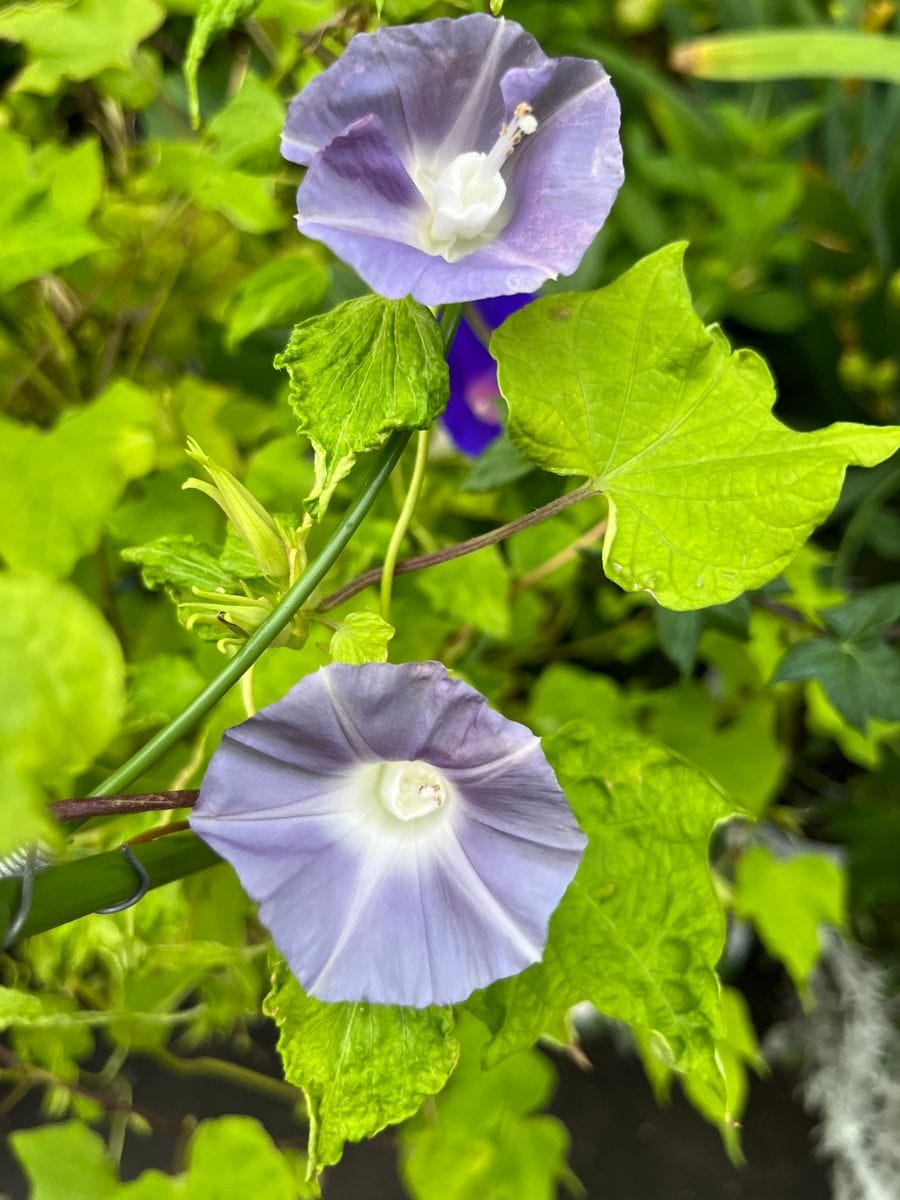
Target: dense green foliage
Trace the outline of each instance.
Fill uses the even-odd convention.
[[[726,921],[747,922],[805,999],[828,925],[892,963],[900,936],[895,855],[900,787],[900,517],[896,514],[900,308],[900,92],[890,89],[897,40],[869,14],[865,40],[831,41],[818,78],[791,80],[778,39],[736,62],[728,46],[676,50],[672,69],[668,54],[686,38],[737,28],[727,3],[507,0],[503,12],[526,25],[550,52],[601,58],[622,97],[626,182],[611,216],[576,274],[512,317],[492,339],[509,428],[474,464],[454,451],[439,424],[447,394],[446,343],[460,314],[369,296],[352,271],[294,230],[295,169],[278,157],[285,103],[362,29],[485,6],[398,0],[343,6],[332,0],[37,0],[0,13],[0,508],[0,706],[1,856],[38,839],[58,855],[83,859],[181,817],[150,812],[61,827],[47,803],[94,792],[155,733],[172,733],[128,791],[195,789],[223,731],[325,663],[438,659],[544,738],[546,750],[591,845],[554,918],[544,961],[477,994],[457,1011],[325,1004],[306,996],[278,958],[230,869],[182,833],[176,876],[126,912],[54,925],[51,885],[40,894],[46,929],[0,956],[0,1067],[17,1097],[40,1088],[48,1124],[12,1137],[35,1200],[313,1196],[345,1145],[398,1123],[403,1185],[417,1200],[549,1200],[572,1180],[564,1126],[541,1112],[553,1090],[553,1066],[533,1046],[576,1039],[570,1009],[585,1000],[628,1028],[658,1095],[676,1078],[736,1160],[749,1071],[764,1069],[734,960],[723,959]],[[173,1073],[195,1068],[280,1097],[310,1140],[304,1155],[240,1113],[188,1126],[173,1170],[121,1183],[114,1161],[127,1132],[150,1133],[155,1122],[123,1081],[129,1054],[149,1055]],[[288,597],[300,597],[243,682],[169,727]],[[826,27],[825,5],[758,0],[740,14],[740,28]],[[587,481],[578,502],[456,558],[438,552],[532,513]],[[284,1083],[247,1065],[248,1033],[270,1017],[277,1027]],[[436,554],[437,564],[398,573],[391,591],[344,586],[397,557]],[[413,437],[387,487],[371,486],[351,530],[345,521],[367,478]],[[20,885],[0,880],[1,924],[15,917]],[[397,525],[409,481],[425,473],[412,519]],[[860,33],[865,14],[848,4],[844,32]],[[332,566],[335,535],[350,539]]]

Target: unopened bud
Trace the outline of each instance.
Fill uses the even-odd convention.
[[[183,483],[184,488],[202,491],[213,499],[222,509],[250,551],[264,576],[273,582],[284,583],[289,580],[290,568],[287,542],[273,518],[248,489],[229,472],[210,459],[193,439],[188,439],[188,453],[210,476],[212,483],[192,478]]]

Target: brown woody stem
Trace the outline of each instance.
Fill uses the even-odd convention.
[[[393,573],[397,575],[408,573],[437,565],[474,552],[504,540],[525,529],[549,519],[580,501],[600,493],[588,483],[525,515],[485,533],[433,552],[412,557],[397,563]],[[382,568],[378,567],[363,573],[323,599],[317,610],[321,612],[337,607],[361,591],[379,582],[382,576]]]
[[[82,821],[99,816],[127,815],[155,811],[165,811],[194,806],[199,794],[197,790],[181,790],[183,791],[162,792],[69,799],[52,804],[52,811],[59,821]]]

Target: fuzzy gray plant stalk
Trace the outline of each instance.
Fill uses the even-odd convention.
[[[830,934],[812,982],[812,1008],[802,1016],[775,1030],[766,1043],[767,1055],[781,1057],[786,1050],[797,1049],[803,1054],[802,1092],[806,1108],[817,1117],[820,1150],[832,1160],[833,1200],[900,1200],[900,1034],[892,1018],[884,971],[838,935]]]

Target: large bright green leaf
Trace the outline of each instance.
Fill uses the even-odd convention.
[[[737,914],[753,921],[767,950],[785,964],[798,990],[803,991],[822,950],[820,926],[826,924],[841,928],[846,921],[846,879],[844,871],[835,861],[818,854],[804,854],[788,859],[776,859],[766,847],[755,845],[741,855],[736,870],[734,890],[734,907]]]
[[[64,789],[96,757],[117,730],[124,703],[124,667],[120,645],[98,611],[75,589],[36,576],[22,577],[0,573],[0,714],[0,758],[3,781],[0,827],[0,856],[31,838],[48,834],[48,824],[41,802],[41,787]]]
[[[275,365],[290,375],[290,397],[301,432],[309,436],[316,454],[316,485],[309,498],[321,515],[338,483],[351,470],[357,454],[380,447],[392,430],[426,428],[444,408],[449,393],[448,374],[437,323],[429,311],[412,300],[390,301],[375,295],[344,302],[326,314],[306,320],[295,327],[285,351],[276,358]]]
[[[67,80],[77,81],[89,79],[109,67],[129,68],[138,43],[151,34],[163,21],[165,11],[153,0],[78,0],[74,2],[43,0],[38,4],[16,4],[0,15],[0,38],[23,43],[29,52],[28,62],[12,84],[15,90],[51,95]]]
[[[610,286],[589,294],[554,295],[537,301],[510,317],[492,339],[501,388],[509,407],[509,435],[524,457],[551,472],[588,476],[609,499],[610,517],[602,553],[608,576],[627,590],[649,590],[663,606],[684,611],[726,601],[777,576],[836,502],[847,465],[876,465],[900,446],[900,429],[838,424],[807,434],[786,429],[770,412],[775,396],[769,369],[755,352],[744,350],[733,353],[719,328],[706,328],[694,312],[682,268],[683,242],[649,255]]]
[[[307,1098],[310,1121],[309,1156],[312,1173],[339,1161],[346,1141],[363,1139],[414,1114],[424,1099],[442,1089],[458,1058],[452,1010],[431,1008],[421,1010],[361,1003],[326,1004],[307,996],[282,962],[276,968],[272,987],[263,1007],[279,1026],[279,1049],[287,1081],[303,1089]]]
[[[476,1009],[496,1034],[486,1053],[490,1063],[531,1044],[545,1031],[563,1037],[566,1014],[574,1004],[589,1000],[604,1014],[625,1021],[651,1036],[674,1068],[723,1095],[724,1086],[714,1047],[722,1031],[719,986],[713,969],[723,947],[724,921],[708,869],[708,843],[713,826],[730,811],[722,792],[696,769],[653,743],[631,735],[604,736],[585,723],[570,724],[545,741],[545,749],[590,844],[578,872],[551,921],[549,939],[543,960],[512,979],[497,982],[475,999]]]
[[[49,433],[0,416],[0,509],[5,515],[0,527],[0,553],[12,568],[37,571],[57,577],[68,576],[80,557],[97,549],[105,521],[129,481],[148,472],[153,464],[155,408],[148,394],[130,384],[119,381],[87,407],[70,412]]]
[[[685,1093],[695,1108],[711,1122],[719,1126],[725,1148],[736,1165],[743,1161],[740,1137],[740,1121],[745,1108],[749,1089],[748,1068],[763,1076],[767,1069],[758,1044],[747,1004],[741,993],[730,987],[722,987],[723,1034],[717,1042],[717,1052],[723,1068],[725,1080],[725,1094],[711,1088],[702,1080],[687,1076],[683,1081]],[[636,1042],[660,1104],[667,1102],[673,1073],[663,1058],[658,1056],[651,1037],[639,1037]]]
[[[415,1200],[495,1200],[508,1197],[518,1200],[556,1200],[558,1184],[574,1182],[565,1162],[570,1138],[560,1120],[535,1114],[547,1103],[554,1088],[554,1070],[548,1059],[533,1049],[523,1051],[486,1070],[480,1065],[488,1031],[469,1015],[460,1024],[461,1061],[435,1102],[433,1111],[413,1119],[404,1128],[401,1167],[405,1184]]]

